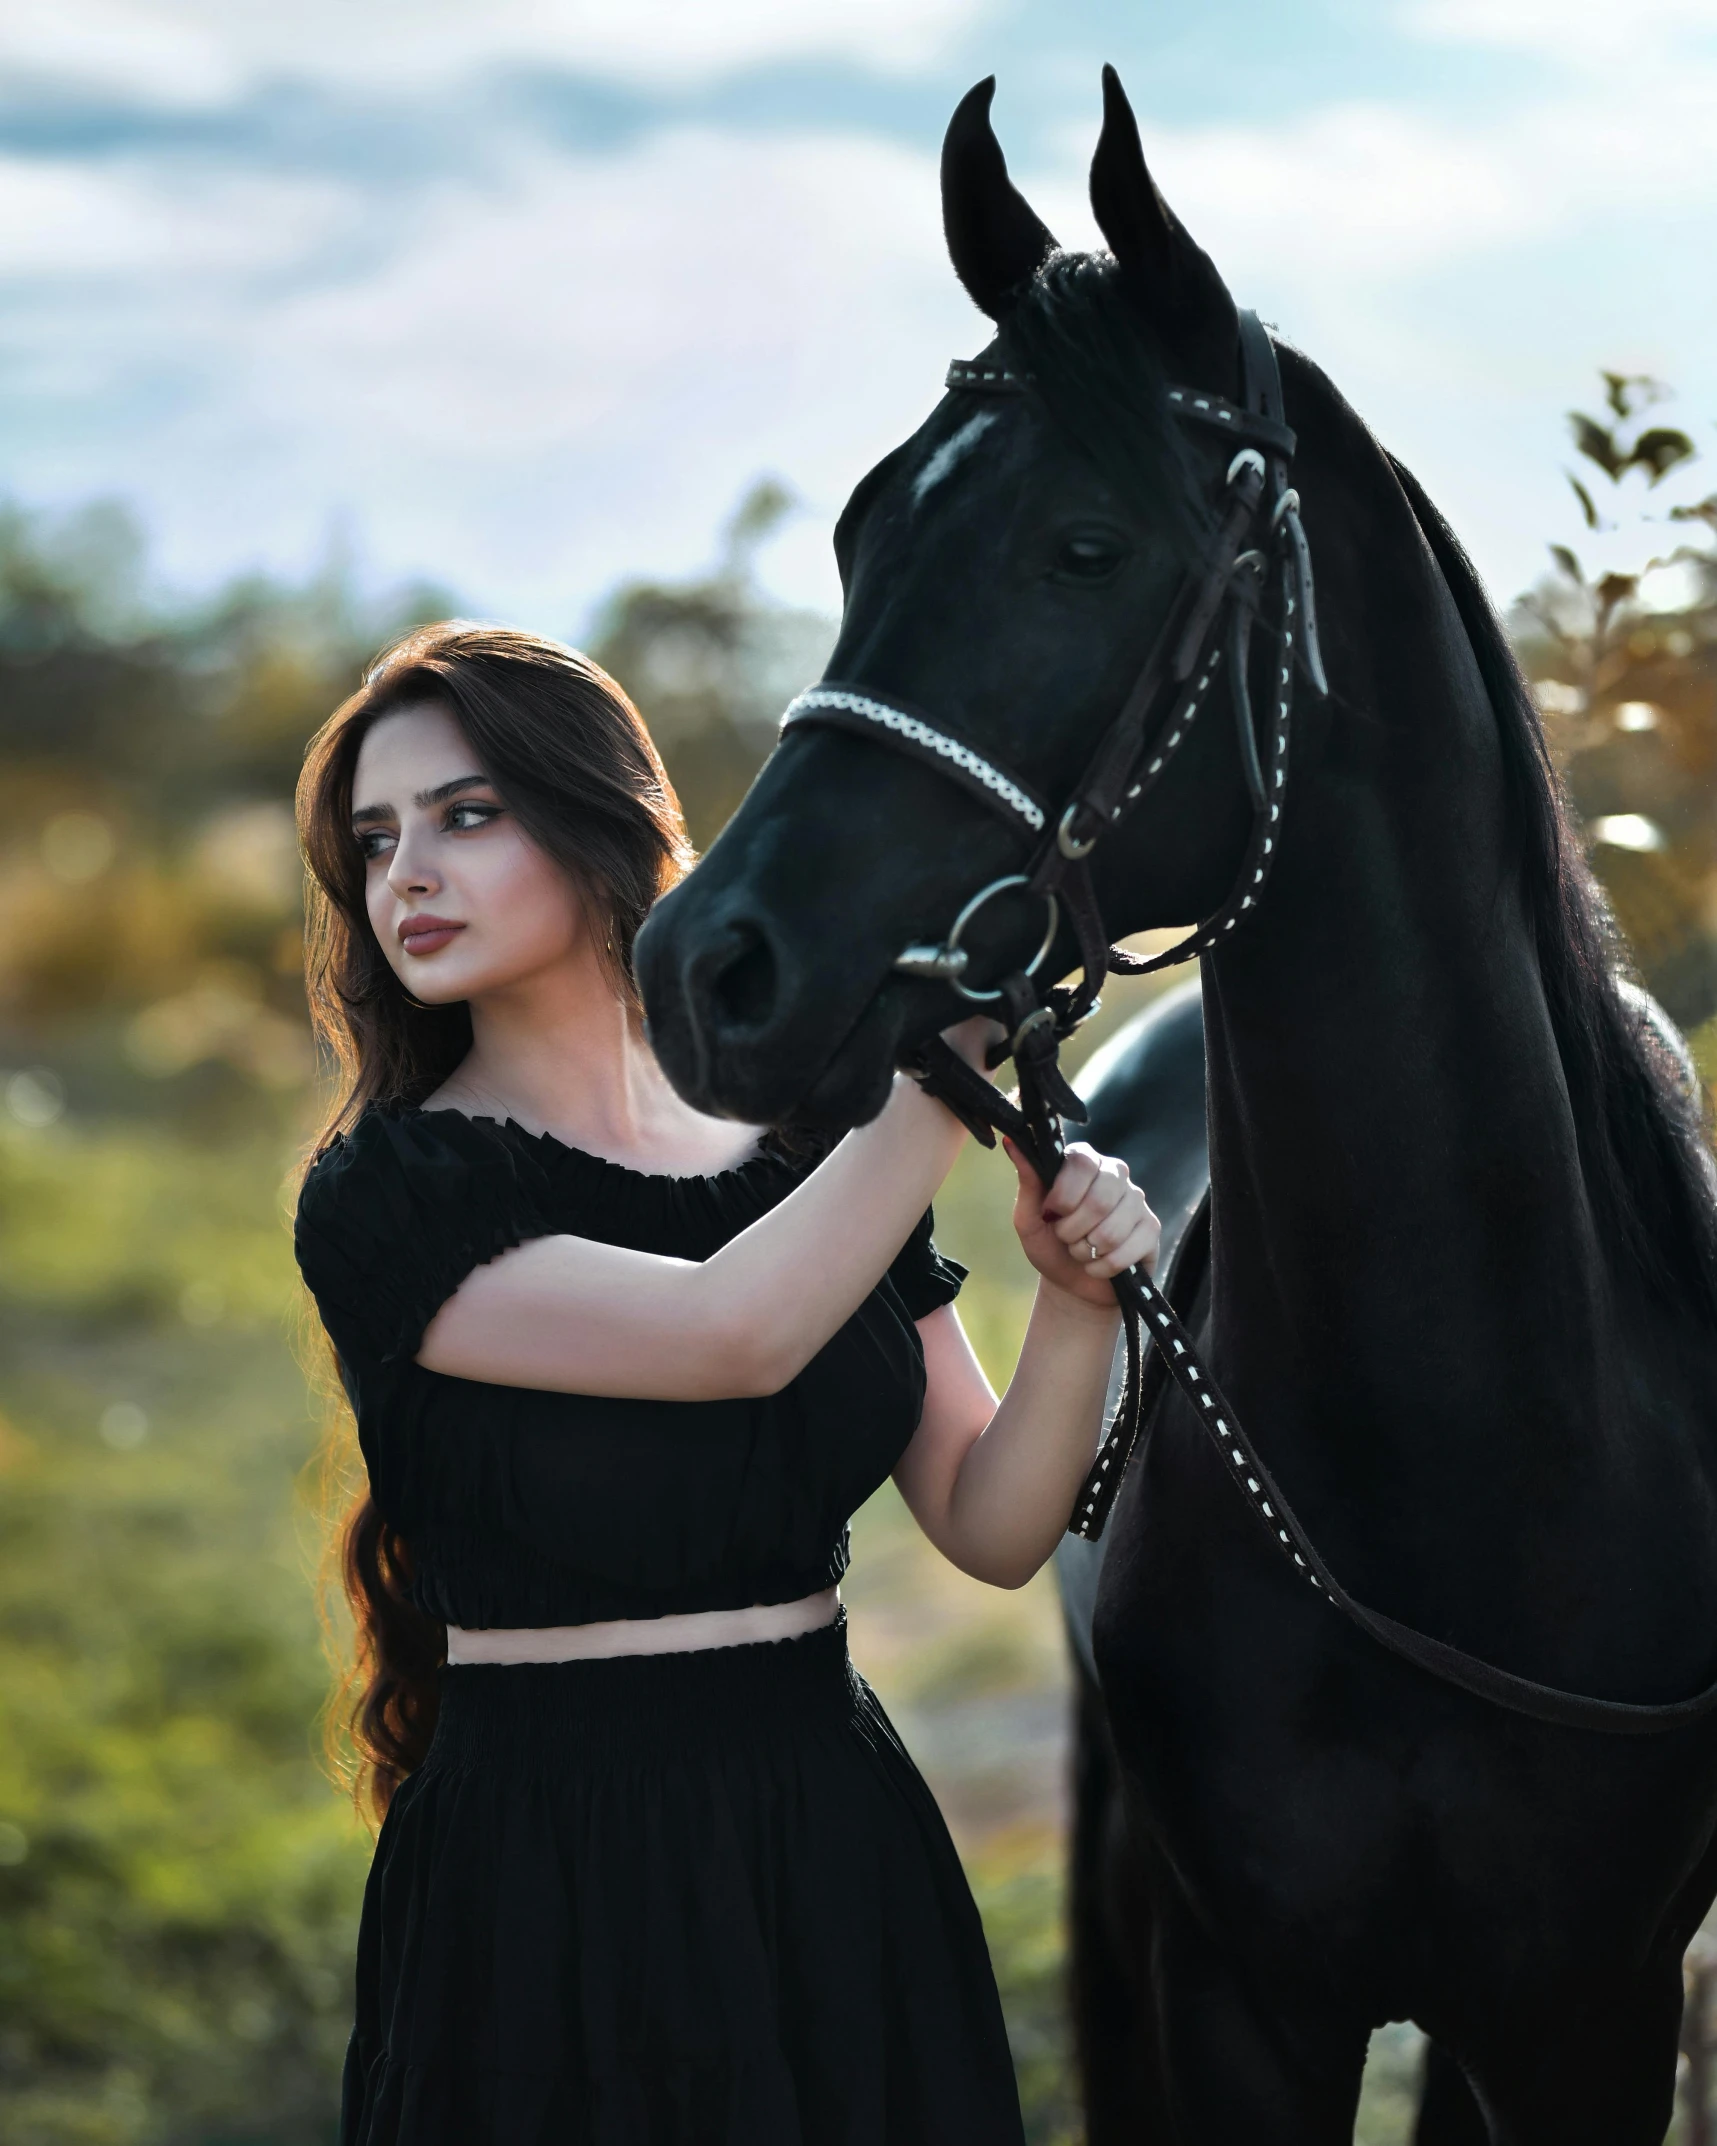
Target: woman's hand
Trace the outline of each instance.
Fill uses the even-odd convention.
[[[1070,1149],[1047,1197],[1021,1151],[1008,1143],[1020,1179],[1014,1222],[1026,1254],[1042,1277],[1013,1379],[998,1405],[950,1305],[919,1321],[927,1369],[926,1399],[917,1432],[894,1471],[902,1494],[927,1535],[961,1569],[993,1585],[1022,1586],[1051,1557],[1100,1443],[1120,1314],[1110,1278],[1131,1266],[1155,1267],[1160,1226],[1122,1164],[1081,1145]]]
[[[1013,1222],[1026,1256],[1045,1282],[1072,1297],[1095,1306],[1115,1307],[1110,1278],[1137,1264],[1153,1272],[1160,1243],[1160,1225],[1139,1188],[1132,1183],[1125,1162],[1100,1155],[1083,1143],[1070,1146],[1052,1187],[1045,1193],[1033,1169],[1012,1141],[1003,1142],[1020,1178]]]

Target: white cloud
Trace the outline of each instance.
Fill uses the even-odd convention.
[[[0,16],[0,68],[14,79],[43,78],[56,83],[122,91],[141,98],[200,104],[231,94],[239,85],[238,71],[197,9],[122,0],[11,0]]]
[[[330,181],[281,181],[228,173],[212,188],[204,175],[162,178],[127,167],[41,161],[0,154],[0,279],[30,278],[39,294],[45,287],[136,286],[146,276],[149,286],[138,294],[157,302],[166,295],[163,286],[231,276],[240,286],[304,259],[336,229],[347,201],[342,189]]]
[[[1399,275],[1480,245],[1523,239],[1556,220],[1558,203],[1542,169],[1533,168],[1517,135],[1485,133],[1419,117],[1379,104],[1328,108],[1275,128],[1199,128],[1152,139],[1151,157],[1161,185],[1221,263],[1284,262],[1340,275]]]
[[[0,161],[0,471],[23,497],[134,496],[180,574],[204,582],[252,562],[298,565],[345,510],[380,570],[433,572],[481,606],[561,629],[622,572],[693,567],[748,478],[772,468],[815,506],[775,556],[793,593],[833,601],[826,527],[853,481],[931,407],[946,359],[986,340],[943,259],[934,156],[857,134],[660,130],[600,158],[501,139],[475,104],[471,166],[368,190],[323,171],[254,173],[158,155]],[[1233,285],[1328,366],[1383,435],[1418,464],[1503,588],[1518,584],[1561,510],[1559,414],[1600,360],[1648,364],[1717,400],[1716,334],[1698,227],[1717,205],[1717,62],[1683,36],[1680,0],[1640,0],[1650,35],[1599,77],[1545,64],[1511,103],[1441,111],[1431,102],[1308,103],[1277,124],[1148,124],[1147,149],[1169,195]],[[666,82],[794,51],[916,66],[994,0],[491,0],[313,0],[275,11],[221,0],[15,0],[0,9],[0,65],[208,104],[283,71],[338,76],[348,97],[408,113],[496,57],[596,66]],[[1587,1],[1424,0],[1411,18],[1427,36],[1566,50],[1599,34]],[[1090,242],[1083,181],[1096,130],[1089,117],[1026,183],[1065,241]]]
[[[817,505],[817,523],[786,548],[797,590],[831,603],[827,523],[864,464],[912,427],[938,398],[945,360],[984,338],[943,257],[934,159],[864,137],[731,136],[686,129],[655,135],[621,156],[570,160],[523,150],[481,187],[443,183],[379,242],[364,198],[282,180],[186,202],[143,167],[110,165],[65,175],[0,171],[0,223],[32,182],[56,205],[51,229],[27,258],[0,256],[0,279],[55,273],[55,290],[0,316],[0,364],[11,387],[3,452],[12,482],[29,497],[121,490],[143,499],[176,567],[198,579],[305,550],[333,507],[347,508],[381,566],[443,577],[473,599],[563,626],[622,572],[698,565],[743,486],[761,469],[779,470]]]
[[[1326,283],[1330,278],[1400,281],[1439,263],[1569,233],[1597,216],[1653,216],[1717,206],[1717,168],[1708,147],[1717,134],[1717,57],[1692,53],[1590,84],[1580,79],[1551,86],[1534,99],[1471,118],[1412,112],[1401,104],[1335,103],[1271,125],[1144,126],[1147,155],[1165,194],[1226,271],[1265,269]],[[1067,162],[1082,166],[1094,143],[1084,127],[1061,140]]]
[[[1680,31],[1710,32],[1715,25],[1710,0],[1415,0],[1403,13],[1404,24],[1426,36],[1450,42],[1530,51],[1546,58],[1590,64],[1641,59],[1674,44]]]
[[[885,73],[910,72],[931,63],[980,12],[986,0],[483,0],[297,0],[290,6],[233,5],[233,0],[13,0],[0,15],[0,69],[192,106],[231,99],[264,78],[331,80],[369,89],[454,81],[473,68],[534,64],[563,66],[661,85],[684,84],[759,62],[812,57],[854,60]]]
[[[845,137],[743,141],[691,130],[660,136],[619,160],[521,161],[507,190],[451,202],[379,276],[286,301],[253,347],[247,402],[285,413],[374,531],[477,584],[588,596],[625,569],[706,552],[718,521],[759,468],[777,469],[825,508],[835,507],[864,465],[935,403],[946,358],[972,341],[968,308],[944,262],[932,161],[889,145]]]

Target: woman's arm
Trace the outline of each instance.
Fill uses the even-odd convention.
[[[875,1122],[848,1135],[823,1164],[782,1202],[702,1263],[651,1255],[563,1234],[531,1241],[475,1268],[429,1324],[416,1360],[433,1371],[488,1383],[619,1397],[698,1400],[772,1393],[789,1382],[857,1309],[898,1251],[951,1166],[964,1136],[958,1120],[899,1075],[888,1104]],[[976,1055],[990,1024],[975,1020],[953,1035]]]
[[[1041,1279],[1019,1362],[1004,1397],[998,1404],[951,1305],[918,1322],[925,1347],[928,1392],[919,1428],[895,1472],[896,1484],[927,1536],[956,1566],[993,1585],[1020,1587],[1055,1549],[1096,1452],[1121,1315],[1107,1280],[1133,1263],[1154,1267],[1161,1229],[1123,1164],[1074,1147],[1046,1198],[1022,1158],[1009,1147],[1021,1175],[1014,1224]]]

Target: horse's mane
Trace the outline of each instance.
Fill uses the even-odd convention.
[[[1390,462],[1459,611],[1493,707],[1512,801],[1518,870],[1534,928],[1540,975],[1567,1088],[1588,1194],[1598,1224],[1657,1293],[1717,1318],[1717,1196],[1696,1081],[1687,1082],[1684,1061],[1657,1026],[1661,1015],[1644,993],[1627,987],[1625,948],[1590,867],[1548,749],[1536,704],[1494,609],[1464,548],[1413,475],[1391,456]]]
[[[1603,1236],[1658,1295],[1717,1320],[1717,1181],[1698,1092],[1634,992],[1617,986],[1626,953],[1572,820],[1530,690],[1470,559],[1417,480],[1390,461],[1456,604],[1494,709],[1512,805],[1520,880],[1535,933],[1538,964],[1595,1222]],[[1003,341],[1029,372],[1054,419],[1087,454],[1161,514],[1190,553],[1197,550],[1204,526],[1201,496],[1181,428],[1169,410],[1161,351],[1141,308],[1130,302],[1117,264],[1103,255],[1052,255],[1007,319]]]

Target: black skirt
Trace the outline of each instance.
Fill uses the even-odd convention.
[[[357,2019],[346,2068],[341,2146],[1022,2146],[1021,2122],[1002,2017],[978,1915],[938,1809],[867,1684],[851,1668],[840,1624],[798,1639],[701,1652],[549,1665],[451,1667],[430,1757],[399,1791],[383,1828],[366,1893],[358,1957]]]

